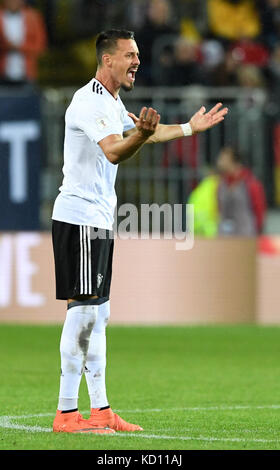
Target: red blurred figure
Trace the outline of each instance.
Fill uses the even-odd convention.
[[[245,38],[238,41],[234,42],[230,49],[233,59],[237,62],[243,64],[250,64],[255,65],[260,67],[264,67],[267,63],[269,59],[269,52],[267,48],[262,44],[255,41],[249,38]]]
[[[37,75],[37,60],[40,54],[46,49],[47,41],[46,28],[41,14],[35,9],[26,6],[24,0],[3,0],[0,10],[0,79],[2,84],[17,84],[36,81]]]
[[[219,235],[250,236],[254,236],[262,233],[266,209],[266,203],[264,191],[262,184],[254,175],[251,170],[242,164],[240,156],[236,150],[230,147],[226,147],[221,150],[216,164],[221,175],[221,180],[218,189],[218,197],[220,218],[219,231]]]

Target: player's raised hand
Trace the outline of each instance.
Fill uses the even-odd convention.
[[[193,134],[204,131],[213,127],[222,121],[223,121],[225,116],[228,112],[228,108],[221,108],[223,103],[217,103],[210,111],[206,113],[206,108],[203,106],[192,116],[189,122],[192,128]]]
[[[151,108],[143,107],[140,113],[139,118],[137,117],[132,113],[127,114],[131,117],[135,124],[137,129],[144,137],[148,137],[153,134],[155,132],[160,120],[160,116],[155,109]]]

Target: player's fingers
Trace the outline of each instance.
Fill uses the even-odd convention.
[[[157,112],[156,110],[155,113],[153,115],[152,121],[151,123],[153,127],[156,127],[159,121],[160,116]]]
[[[223,108],[222,110],[216,113],[213,117],[218,118],[219,118],[226,115],[228,112],[228,108]]]
[[[151,108],[144,107],[141,111],[139,116],[140,126],[145,129],[148,130],[154,130],[156,127],[160,119],[160,117],[155,109]]]
[[[219,118],[216,117],[212,120],[211,125],[210,127],[214,127],[215,126],[224,120],[224,116],[220,116]]]
[[[222,116],[214,120],[215,125],[216,124],[224,120],[224,116]]]
[[[156,113],[155,113],[152,120],[150,124],[151,129],[153,129],[153,131],[156,127],[158,123],[158,116],[160,116]]]
[[[156,128],[160,121],[161,116],[159,115],[161,114],[157,114],[155,128]]]
[[[154,118],[154,117],[157,113],[153,108],[149,108],[147,111],[145,119],[147,122],[147,123],[151,124],[153,122]]]
[[[213,108],[209,110],[208,114],[211,115],[213,115],[221,108],[222,104],[223,103],[217,103]]]
[[[228,112],[228,108],[223,108],[225,109],[221,110],[221,114],[224,115],[226,115]]]
[[[128,112],[128,116],[135,122],[133,123],[137,123],[139,120],[139,118],[134,114],[130,112]]]
[[[139,117],[140,120],[145,120],[145,118],[147,111],[147,107],[143,107],[140,112]]]
[[[157,125],[157,111],[152,108],[149,108],[146,115],[145,120],[143,123],[143,127],[148,130],[154,130],[156,125]]]
[[[206,108],[203,106],[199,109],[198,113],[202,115],[206,112]]]
[[[214,113],[216,114],[210,115],[208,112],[206,116],[207,120],[209,120],[210,125],[213,126],[217,124],[223,120],[224,120],[224,116],[228,113],[228,108],[224,108],[218,112]]]

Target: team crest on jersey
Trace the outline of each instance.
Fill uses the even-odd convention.
[[[101,284],[103,279],[103,275],[99,273],[97,275],[97,288],[99,288]]]

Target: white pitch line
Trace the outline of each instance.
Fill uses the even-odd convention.
[[[51,428],[47,428],[39,426],[29,426],[16,423],[12,423],[10,420],[11,417],[6,416],[0,418],[0,428],[13,429],[17,430],[21,430],[29,432],[51,432],[52,430]]]
[[[165,435],[145,434],[141,432],[137,433],[118,433],[109,436],[111,437],[127,437],[125,438],[134,437],[148,439],[172,440],[189,441],[198,441],[213,442],[217,441],[221,442],[236,442],[245,443],[249,442],[260,443],[278,443],[280,440],[278,439],[272,439],[250,438],[246,439],[242,438],[238,438],[232,437],[232,438],[197,436],[169,436]],[[32,426],[22,425],[15,423],[11,423],[7,417],[3,417],[6,419],[0,418],[0,427],[12,429],[21,430],[28,432],[52,432],[52,428],[49,428],[37,426]]]
[[[244,438],[234,437],[188,436],[174,436],[151,434],[145,434],[140,432],[138,433],[117,433],[111,436],[124,437],[135,437],[147,439],[161,439],[187,441],[201,441],[212,442],[216,441],[223,442],[236,442],[245,443],[249,442],[262,443],[276,443],[280,442],[280,439]],[[115,410],[119,412],[142,412],[149,412],[184,411],[215,411],[249,409],[279,409],[280,405],[258,405],[254,406],[248,405],[238,405],[232,406],[223,405],[219,406],[199,407],[169,408],[171,409],[156,409],[142,410],[138,409],[134,410]],[[37,426],[30,426],[12,422],[15,420],[36,418],[53,416],[53,413],[39,413],[37,414],[33,414],[17,416],[4,416],[0,417],[0,428],[12,429],[17,430],[22,430],[28,432],[52,432],[52,428]]]
[[[159,409],[161,408],[146,409],[116,410],[116,412],[135,413],[165,412],[182,411],[228,411],[240,410],[261,409],[280,409],[280,404],[278,405],[234,405],[230,406],[224,405],[217,406],[201,407],[185,407],[171,408]]]
[[[210,437],[200,436],[196,437],[192,436],[171,436],[163,435],[145,434],[138,432],[140,433],[131,433],[127,434],[115,433],[119,438],[124,436],[128,437],[132,436],[136,437],[154,439],[160,439],[181,440],[188,441],[192,440],[205,441],[213,442],[211,441],[221,441],[238,442],[242,442],[244,443],[249,442],[272,443],[280,442],[280,439],[270,439],[252,438],[247,439],[241,438],[236,438]]]

